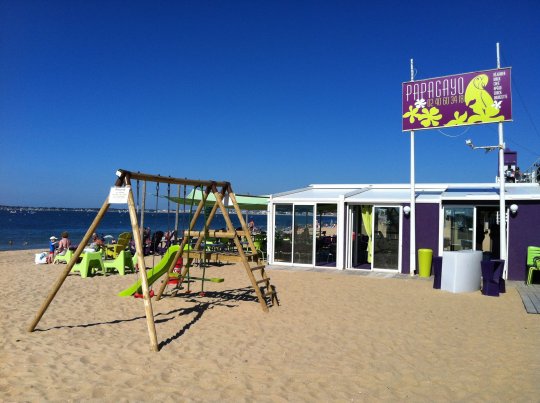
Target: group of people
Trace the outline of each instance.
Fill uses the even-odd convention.
[[[61,234],[62,237],[60,241],[56,240],[59,239],[54,236],[50,237],[49,253],[47,259],[47,263],[53,263],[55,256],[60,255],[64,255],[71,246],[71,242],[69,238],[69,233],[65,231]]]
[[[150,228],[148,227],[143,230],[143,246],[148,253],[155,253],[159,247],[166,248],[171,245],[178,242],[177,233],[176,231],[168,231],[164,233],[160,231],[152,234]],[[60,241],[54,236],[50,237],[49,253],[47,259],[47,263],[52,263],[57,255],[64,255],[71,246],[71,243],[68,232],[64,231],[61,235],[62,237]],[[104,240],[96,233],[93,233],[89,247],[97,251],[101,249],[105,244]],[[257,231],[252,217],[248,225],[249,229],[252,234]],[[130,246],[134,249],[134,243],[132,239]],[[165,244],[161,244],[163,240]]]
[[[65,255],[72,245],[71,241],[69,238],[69,233],[65,230],[61,235],[62,238],[59,241],[57,237],[53,236],[50,237],[49,252],[47,258],[47,263],[53,263],[56,256],[60,255],[61,256]],[[105,244],[102,238],[96,233],[93,233],[91,241],[89,247],[97,251],[101,249]]]
[[[144,251],[145,256],[146,255],[158,253],[159,254],[163,254],[166,249],[171,245],[178,243],[177,232],[176,230],[170,230],[165,232],[161,231],[155,231],[154,234],[148,226],[143,231],[143,235],[142,239]],[[135,243],[133,238],[130,243],[130,248],[133,253],[135,253]]]

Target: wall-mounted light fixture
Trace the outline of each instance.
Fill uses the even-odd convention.
[[[404,214],[408,216],[410,214],[411,208],[409,206],[405,206],[403,209]]]
[[[510,212],[514,215],[516,214],[518,210],[518,206],[516,204],[512,204],[509,209],[510,209]]]

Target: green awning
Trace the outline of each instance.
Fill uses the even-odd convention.
[[[268,203],[269,197],[263,196],[256,196],[235,194],[237,202],[241,210],[261,210],[266,211]],[[186,208],[193,203],[193,208],[195,209],[202,199],[204,193],[199,189],[194,189],[185,197],[166,197],[173,202],[186,206]],[[216,201],[215,197],[211,192],[207,198],[205,203],[205,207],[213,207]],[[225,203],[226,207],[230,209],[234,208],[229,198],[227,197]]]

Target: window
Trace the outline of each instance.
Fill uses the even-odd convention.
[[[448,251],[470,250],[473,249],[473,237],[474,209],[471,207],[445,207],[444,212],[443,245],[443,250]]]

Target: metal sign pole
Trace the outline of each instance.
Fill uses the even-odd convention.
[[[416,235],[415,226],[415,153],[414,130],[411,130],[410,133],[410,219],[410,275],[413,276],[415,272],[416,266],[416,242],[415,233]],[[411,81],[414,81],[414,68],[413,59],[410,60],[411,74]]]
[[[500,259],[505,261],[504,265],[503,278],[507,279],[508,264],[506,244],[507,246],[506,219],[505,194],[505,183],[504,160],[504,151],[505,147],[503,131],[503,122],[498,122],[499,152],[499,195],[500,209],[499,213],[500,217]],[[500,69],[500,56],[499,43],[496,43],[497,59],[497,68]]]

